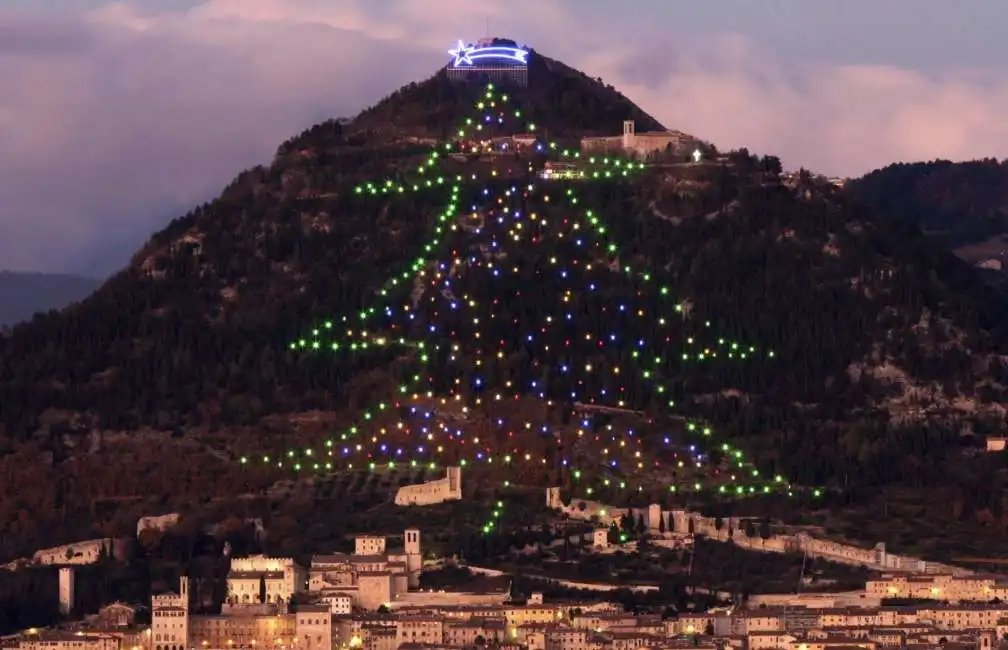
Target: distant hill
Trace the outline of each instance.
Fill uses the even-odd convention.
[[[953,249],[980,243],[1008,232],[1008,162],[987,159],[960,163],[944,160],[910,163],[896,163],[869,173],[847,185],[846,191],[855,199],[893,216],[912,222]]]
[[[101,285],[102,280],[73,275],[16,272],[0,270],[0,326],[10,326],[29,319],[36,313],[63,308],[74,302],[84,299]]]

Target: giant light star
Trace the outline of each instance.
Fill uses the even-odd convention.
[[[456,49],[449,50],[449,54],[454,57],[454,61],[453,65],[457,67],[464,63],[472,66],[473,62],[470,56],[476,48],[470,45],[466,45],[462,40],[459,40]]]

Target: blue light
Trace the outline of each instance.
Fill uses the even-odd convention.
[[[459,39],[456,48],[449,50],[449,54],[453,57],[452,68],[463,68],[473,66],[480,61],[508,61],[527,65],[529,52],[519,47],[498,45],[467,45]]]

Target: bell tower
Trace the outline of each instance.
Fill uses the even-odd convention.
[[[632,120],[625,120],[623,123],[623,148],[627,150],[632,149],[635,144],[635,122]]]
[[[406,555],[407,562],[408,584],[409,588],[415,588],[419,587],[420,581],[420,576],[423,566],[423,560],[420,536],[420,530],[416,528],[409,528],[404,531],[404,551]]]

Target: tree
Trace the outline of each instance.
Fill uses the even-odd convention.
[[[643,512],[639,512],[637,520],[636,531],[638,535],[643,535],[647,533],[648,529],[647,525],[644,519]]]
[[[765,173],[772,177],[776,177],[780,175],[782,171],[782,165],[779,157],[767,155],[762,158],[760,162],[764,172]]]
[[[620,532],[628,538],[633,536],[633,518],[632,513],[629,511],[620,517]]]
[[[714,526],[716,530],[716,531],[720,532],[724,526],[724,522],[723,520],[720,516],[715,518],[714,522]]]
[[[658,532],[663,535],[665,534],[666,530],[665,517],[662,515],[659,516]]]
[[[609,544],[618,544],[620,541],[620,533],[618,528],[616,522],[612,522],[609,527],[607,535],[607,540]]]

